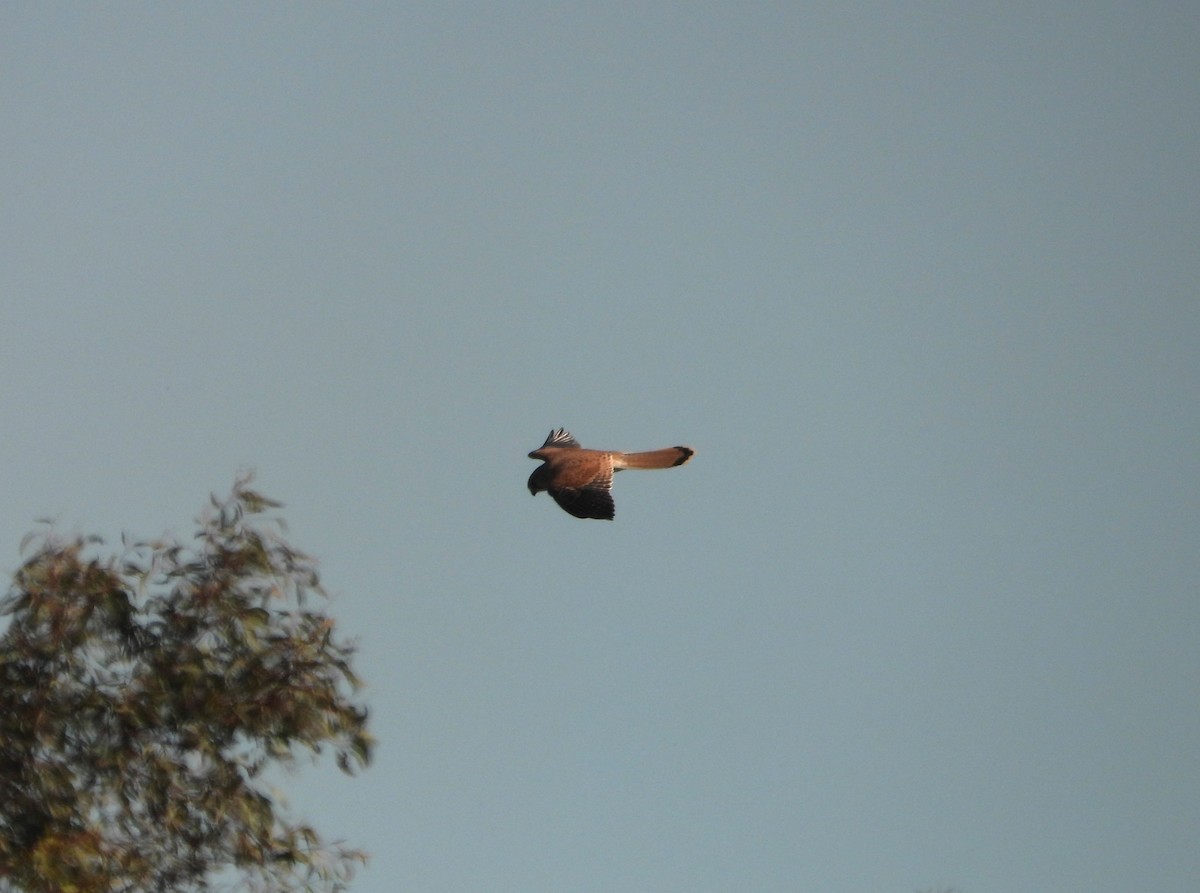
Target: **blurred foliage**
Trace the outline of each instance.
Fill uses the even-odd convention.
[[[335,637],[334,621],[311,604],[324,596],[313,561],[286,543],[281,520],[265,515],[279,505],[251,490],[246,478],[200,517],[195,542],[124,542],[123,555],[100,559],[97,538],[62,539],[50,534],[26,537],[25,559],[0,607],[10,622],[0,638],[0,890],[27,893],[133,893],[137,891],[202,891],[228,885],[247,890],[342,889],[364,853],[325,843],[312,827],[288,820],[263,777],[268,767],[292,765],[298,755],[332,749],[338,765],[347,773],[368,763],[371,749],[366,710],[352,702],[359,683],[349,664],[355,648]]]

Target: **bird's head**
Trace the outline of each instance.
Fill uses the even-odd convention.
[[[547,489],[546,474],[548,466],[544,464],[537,467],[530,476],[527,484],[531,495],[535,495],[539,492],[543,491]]]

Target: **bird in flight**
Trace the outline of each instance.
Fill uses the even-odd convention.
[[[613,472],[625,469],[655,469],[668,468],[684,464],[693,456],[694,450],[682,445],[651,451],[630,453],[585,449],[565,429],[559,428],[550,433],[542,447],[529,453],[528,457],[542,461],[529,478],[528,487],[532,495],[546,490],[560,507],[575,517],[583,519],[614,519],[614,504],[611,492]]]

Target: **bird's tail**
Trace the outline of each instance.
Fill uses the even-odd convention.
[[[658,469],[674,467],[685,463],[694,455],[694,450],[684,446],[676,446],[652,451],[629,453],[618,453],[613,456],[613,469],[617,470],[629,468],[638,469]]]

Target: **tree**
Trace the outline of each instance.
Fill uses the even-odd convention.
[[[310,826],[289,820],[264,781],[264,771],[331,748],[346,773],[369,763],[371,745],[365,709],[352,702],[360,684],[350,666],[354,647],[337,639],[333,620],[311,605],[314,596],[325,597],[313,561],[284,541],[282,520],[264,515],[279,505],[249,489],[247,477],[202,515],[193,546],[168,540],[128,543],[119,557],[97,558],[98,538],[26,537],[24,561],[0,607],[11,621],[0,637],[0,890],[28,893],[127,893],[210,890],[235,876],[237,887],[256,890],[341,889],[364,853],[327,843]]]

